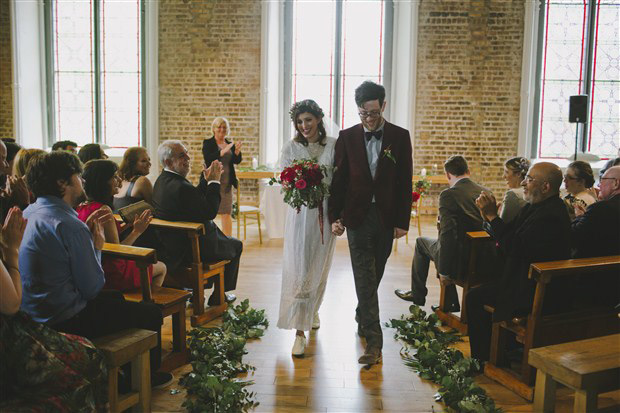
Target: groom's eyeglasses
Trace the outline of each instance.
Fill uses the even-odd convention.
[[[381,111],[368,111],[370,112],[364,111],[359,111],[358,113],[361,119],[370,118],[377,118],[381,116]]]

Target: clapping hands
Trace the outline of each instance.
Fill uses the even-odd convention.
[[[133,231],[141,235],[148,227],[153,218],[151,211],[152,210],[146,209],[141,214],[134,217],[133,227]]]
[[[203,164],[203,170],[202,172],[204,177],[207,182],[212,181],[219,181],[221,177],[223,171],[223,167],[220,161],[214,160],[208,168]]]
[[[482,216],[485,220],[490,222],[498,216],[498,207],[497,202],[495,198],[492,193],[488,192],[482,191],[480,195],[475,202],[481,212]]]
[[[95,249],[100,250],[102,249],[105,242],[105,238],[104,225],[111,220],[114,220],[113,214],[109,209],[105,208],[101,208],[94,212],[87,218],[86,223],[92,235],[94,247]]]
[[[3,192],[3,196],[12,200],[14,204],[22,206],[30,204],[30,194],[24,179],[23,177],[7,176],[7,179],[4,191]]]
[[[17,207],[13,207],[9,209],[2,228],[3,249],[5,260],[7,257],[7,251],[17,252],[21,243],[26,226],[27,221],[23,218],[22,211]]]

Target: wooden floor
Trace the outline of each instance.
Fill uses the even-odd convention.
[[[263,338],[250,342],[247,347],[248,354],[243,360],[255,366],[257,370],[251,378],[255,383],[249,390],[256,392],[260,404],[256,411],[275,412],[352,412],[380,410],[394,412],[443,412],[443,405],[434,402],[433,396],[437,391],[437,386],[420,378],[405,367],[399,356],[401,343],[393,339],[394,330],[384,327],[383,363],[368,369],[358,364],[357,360],[364,350],[363,343],[357,335],[354,314],[356,300],[346,236],[338,240],[323,305],[320,310],[321,328],[310,333],[305,357],[300,359],[290,356],[295,332],[277,329],[282,259],[282,239],[265,240],[261,247],[258,243],[258,234],[253,224],[244,247],[236,295],[241,299],[249,298],[252,307],[265,309],[271,325]],[[382,324],[408,311],[408,303],[397,298],[392,291],[397,288],[409,288],[414,239],[410,238],[408,246],[403,239],[398,242],[398,248],[389,259],[379,291]],[[533,412],[532,404],[482,375],[476,379],[506,412]],[[165,412],[180,411],[186,394],[176,381],[169,388],[153,391],[153,410]],[[565,389],[560,389],[556,404],[558,413],[572,411],[573,396]],[[430,276],[426,310],[430,312],[430,306],[438,303],[439,285],[435,277]],[[604,394],[599,399],[599,407],[620,403],[620,392]],[[163,348],[171,348],[170,322],[168,317],[163,328]],[[424,221],[423,236],[436,236],[434,217]],[[177,379],[192,369],[189,365],[173,371]],[[469,347],[466,340],[457,347],[468,355]],[[191,329],[188,318],[187,327]]]

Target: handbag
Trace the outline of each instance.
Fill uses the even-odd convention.
[[[118,209],[118,212],[124,222],[128,224],[132,224],[136,216],[138,216],[143,213],[147,209],[154,213],[154,207],[145,201],[142,200],[124,207]]]

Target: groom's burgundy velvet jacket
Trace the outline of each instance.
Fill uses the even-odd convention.
[[[409,131],[385,121],[384,130],[375,179],[373,180],[368,162],[363,124],[359,124],[341,131],[335,146],[334,174],[330,194],[328,209],[330,224],[341,218],[345,227],[354,229],[360,226],[367,214],[374,196],[382,223],[386,228],[396,227],[407,230],[409,226],[412,200],[412,150]],[[391,153],[396,162],[392,161],[386,153]]]

